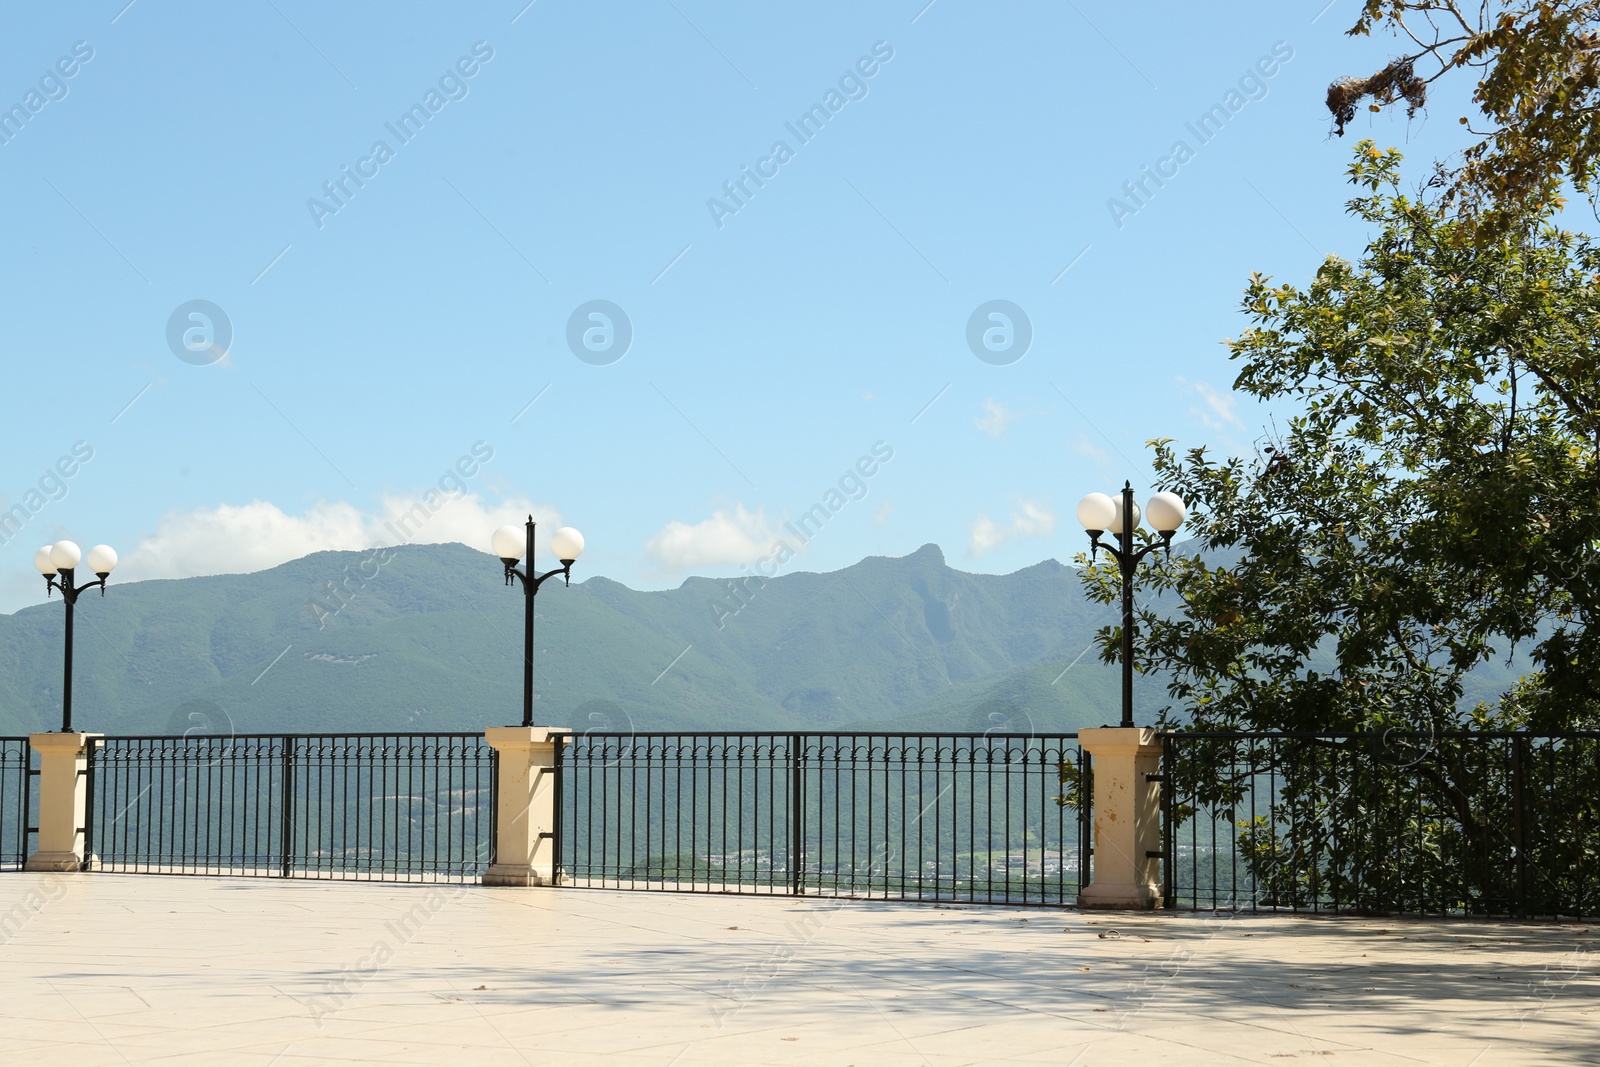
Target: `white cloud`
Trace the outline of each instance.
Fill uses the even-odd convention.
[[[1049,536],[1054,531],[1056,518],[1047,505],[1037,501],[1018,499],[1016,508],[1010,512],[1008,525],[991,519],[981,512],[970,526],[969,554],[977,557],[1011,540]]]
[[[646,541],[645,550],[650,557],[667,570],[680,572],[708,566],[749,563],[768,555],[779,536],[761,508],[752,513],[741,504],[732,509],[717,509],[706,519],[694,524],[673,520]]]
[[[290,515],[273,503],[262,501],[163,515],[153,533],[123,555],[117,578],[135,580],[260,571],[314,552],[334,550],[357,551],[382,545],[459,542],[487,550],[489,536],[497,526],[518,522],[531,512],[545,535],[559,525],[559,514],[524,500],[505,500],[490,506],[475,494],[450,494],[432,490],[418,497],[384,496],[378,509],[367,513],[347,502],[319,502],[300,515]]]
[[[175,578],[209,574],[259,571],[318,550],[365,548],[365,522],[360,511],[349,503],[319,503],[302,516],[290,516],[271,503],[257,500],[243,506],[223,505],[216,508],[166,514],[158,521],[157,530],[124,555],[120,579]]]
[[[1097,446],[1091,441],[1086,433],[1080,433],[1079,438],[1074,447],[1075,452],[1090,459],[1103,466],[1110,466],[1111,457],[1105,450]]]
[[[984,433],[995,438],[1001,436],[1010,425],[1022,418],[1024,413],[1011,411],[1001,402],[988,397],[983,404],[987,414],[975,420],[975,425]]]
[[[547,537],[562,525],[559,511],[549,506],[536,504],[524,497],[506,497],[489,504],[476,494],[462,494],[451,497],[441,493],[431,497],[408,498],[384,496],[378,517],[383,524],[375,531],[372,543],[460,543],[487,551],[493,530],[506,524],[521,525],[530,514],[538,526],[536,552],[547,551]],[[443,496],[442,506],[434,507]]]
[[[1179,375],[1177,382],[1192,388],[1200,397],[1204,407],[1191,407],[1191,414],[1196,415],[1207,428],[1216,431],[1221,431],[1230,427],[1244,429],[1244,423],[1236,413],[1237,398],[1233,393],[1220,391],[1210,384],[1202,381],[1190,382]]]

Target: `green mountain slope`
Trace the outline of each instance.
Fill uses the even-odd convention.
[[[603,578],[545,586],[537,600],[537,721],[584,730],[671,729],[1070,729],[1117,718],[1117,673],[1084,652],[1095,629],[1111,620],[1106,609],[1086,603],[1072,570],[1050,560],[1007,576],[977,575],[952,570],[931,544],[904,558],[873,557],[840,571],[733,583],[694,577],[675,590],[640,592]],[[471,730],[520,720],[522,594],[504,587],[496,559],[459,544],[401,547],[381,569],[364,553],[319,553],[260,573],[119,585],[79,603],[74,703],[75,727],[109,732]],[[59,727],[62,607],[57,599],[0,618],[0,733]]]

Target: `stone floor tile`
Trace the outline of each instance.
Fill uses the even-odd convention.
[[[974,1063],[1141,1064],[1328,1062],[1489,1067],[1499,1063],[1594,1064],[1600,1021],[1600,928],[1590,925],[1194,915],[1088,915],[1067,909],[955,907],[702,894],[465,888],[443,895],[425,921],[399,925],[428,891],[426,886],[84,874],[5,943],[0,976],[0,1060],[25,1056],[52,1063],[449,1063],[482,1061],[669,1065]],[[0,910],[26,890],[33,875],[0,875]]]

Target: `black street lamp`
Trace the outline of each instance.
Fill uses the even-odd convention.
[[[1140,525],[1141,515],[1130,483],[1126,482],[1117,500],[1103,493],[1091,493],[1079,502],[1077,513],[1091,540],[1091,561],[1099,548],[1108,551],[1119,564],[1122,583],[1122,727],[1133,727],[1133,577],[1139,562],[1157,547],[1170,553],[1171,538],[1186,517],[1186,505],[1180,497],[1170,492],[1157,492],[1147,503],[1146,514],[1161,539],[1138,549],[1134,549],[1133,532]],[[1101,534],[1108,531],[1116,536],[1116,544],[1101,542]],[[1124,516],[1131,516],[1131,521],[1124,522]]]
[[[533,697],[535,596],[544,581],[560,573],[570,586],[570,571],[573,564],[583,551],[585,542],[581,532],[571,527],[561,527],[551,537],[551,548],[563,566],[535,576],[532,564],[534,548],[535,524],[530,515],[525,524],[525,530],[514,525],[499,527],[492,536],[492,549],[504,564],[506,585],[511,585],[514,578],[520,581],[525,595],[523,727],[533,726]],[[517,569],[517,563],[526,557],[526,571]]]
[[[66,602],[65,613],[63,708],[62,732],[72,732],[72,687],[74,608],[79,595],[86,590],[99,587],[103,596],[107,578],[118,562],[117,553],[107,545],[97,545],[89,550],[87,562],[97,579],[79,586],[74,584],[74,571],[83,556],[79,546],[72,541],[64,540],[39,549],[35,556],[35,565],[47,582],[47,599],[53,589],[61,591]]]

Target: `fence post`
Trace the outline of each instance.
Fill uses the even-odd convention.
[[[560,884],[563,878],[561,825],[564,815],[564,784],[565,770],[564,751],[568,739],[567,735],[558,734],[553,737],[553,814],[551,824],[552,884]]]
[[[1093,850],[1092,829],[1093,810],[1092,775],[1089,753],[1080,745],[1075,757],[1077,767],[1079,800],[1077,807],[1077,835],[1079,859],[1079,890],[1092,882],[1092,854]],[[1086,783],[1092,787],[1085,791]]]
[[[281,761],[280,840],[282,850],[279,875],[286,878],[292,876],[294,808],[294,784],[293,763],[295,739],[291,736],[284,736]]]
[[[1164,734],[1162,740],[1160,795],[1161,795],[1163,907],[1170,909],[1176,907],[1176,870],[1175,827],[1173,817],[1174,798],[1176,786],[1176,764],[1174,743],[1171,734]]]
[[[563,728],[537,727],[490,727],[485,732],[487,743],[496,750],[494,863],[486,870],[481,883],[487,886],[508,887],[548,886],[558,884],[555,850],[559,811],[556,806],[557,735],[569,732]]]
[[[789,788],[790,809],[789,818],[790,839],[789,856],[791,892],[797,896],[804,893],[804,813],[802,743],[801,734],[790,735]]]
[[[1519,918],[1527,915],[1526,815],[1525,792],[1526,735],[1520,732],[1513,738],[1513,760],[1514,845],[1516,856],[1516,879],[1517,891],[1516,914]]]
[[[1162,746],[1157,730],[1138,727],[1080,729],[1079,744],[1093,758],[1093,863],[1090,883],[1081,889],[1078,902],[1081,908],[1154,909],[1163,905],[1163,889],[1156,876],[1162,838],[1160,778]]]
[[[96,733],[61,733],[33,733],[29,738],[30,747],[40,754],[40,776],[37,849],[26,861],[24,869],[30,871],[77,871],[86,868],[83,833],[87,808],[87,749],[103,735]]]
[[[96,798],[96,757],[101,745],[100,738],[93,738],[85,744],[85,769],[83,774],[85,797],[85,808],[82,826],[82,857],[81,870],[93,870],[98,858],[95,852],[94,821]]]

